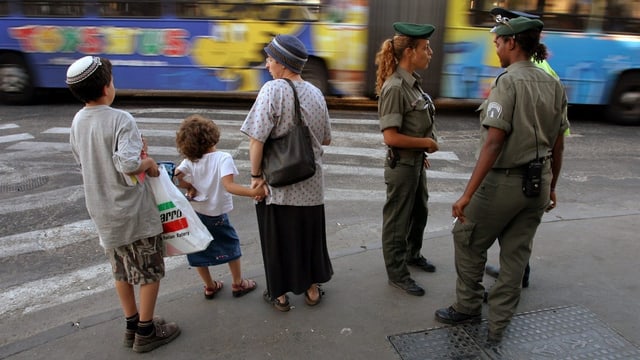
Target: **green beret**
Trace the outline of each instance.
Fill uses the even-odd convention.
[[[417,24],[402,22],[395,22],[393,25],[396,35],[402,35],[415,38],[424,39],[428,39],[435,30],[434,26],[430,24]]]
[[[543,22],[537,19],[529,19],[525,17],[519,17],[509,20],[505,20],[498,25],[491,29],[491,32],[501,36],[518,34],[525,31],[533,29],[537,29],[541,31],[543,27]]]

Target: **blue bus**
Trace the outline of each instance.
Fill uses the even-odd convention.
[[[32,100],[35,88],[64,88],[65,70],[74,60],[86,55],[106,56],[113,62],[118,92],[233,92],[256,93],[271,76],[265,69],[263,47],[277,34],[291,34],[301,39],[311,53],[302,75],[328,95],[374,97],[375,72],[374,57],[382,41],[392,35],[391,23],[395,21],[428,22],[436,25],[438,29],[430,41],[436,52],[425,77],[427,90],[435,97],[479,100],[486,97],[491,83],[501,70],[489,30],[495,23],[488,11],[497,6],[538,14],[545,23],[543,40],[550,52],[549,62],[566,88],[570,104],[606,105],[606,120],[621,124],[640,124],[640,1],[610,0],[402,0],[402,6],[391,0],[65,0],[52,1],[31,0],[0,0],[0,101],[7,103],[27,103]]]
[[[264,66],[265,56],[262,48],[277,34],[293,34],[304,42],[310,54],[303,76],[327,94],[335,93],[346,94],[361,93],[364,73],[366,38],[367,4],[366,0],[262,0],[64,0],[51,1],[31,0],[0,0],[0,100],[6,103],[27,103],[32,100],[35,88],[64,88],[66,68],[75,60],[86,55],[106,56],[113,62],[117,89],[126,91],[189,92],[220,91],[257,92],[270,77]]]
[[[452,98],[485,98],[494,78],[504,70],[500,68],[492,37],[487,31],[496,24],[489,12],[491,8],[498,6],[539,15],[545,24],[542,41],[547,47],[550,55],[548,61],[566,88],[569,104],[607,105],[606,117],[609,121],[621,124],[640,124],[640,2],[616,0],[556,0],[552,1],[536,0],[506,1],[452,0],[447,17],[442,75],[442,84],[440,96]]]

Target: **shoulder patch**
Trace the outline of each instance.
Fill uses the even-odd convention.
[[[488,117],[493,118],[497,118],[501,115],[502,111],[502,107],[499,103],[495,102],[490,102],[487,107],[487,113]]]

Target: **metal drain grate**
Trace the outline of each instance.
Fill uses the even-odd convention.
[[[599,320],[593,313],[581,306],[569,306],[524,313],[514,316],[501,344],[497,346],[486,345],[487,327],[486,320],[480,323],[430,329],[422,331],[389,336],[389,340],[403,360],[446,359],[470,360],[475,359],[507,359],[511,360],[522,359],[540,360],[545,359],[640,359],[640,349],[625,339]]]
[[[32,190],[38,187],[45,185],[49,180],[49,176],[36,176],[38,177],[28,178],[22,179],[21,181],[13,183],[0,183],[0,193],[21,192]]]

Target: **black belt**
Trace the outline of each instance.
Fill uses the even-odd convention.
[[[419,150],[402,150],[397,148],[395,149],[394,149],[401,159],[402,158],[411,158],[418,157],[418,155],[423,155],[425,151]]]
[[[521,167],[507,168],[492,168],[491,171],[503,174],[510,175],[524,175],[524,174],[526,170],[526,166],[519,166]]]
[[[511,174],[516,175],[523,175],[525,172],[528,166],[526,163],[525,165],[523,165],[511,168],[492,168],[491,170],[495,172],[502,173],[507,175]],[[549,156],[542,157],[537,159],[539,163],[544,163],[552,157],[551,155],[547,155]]]

